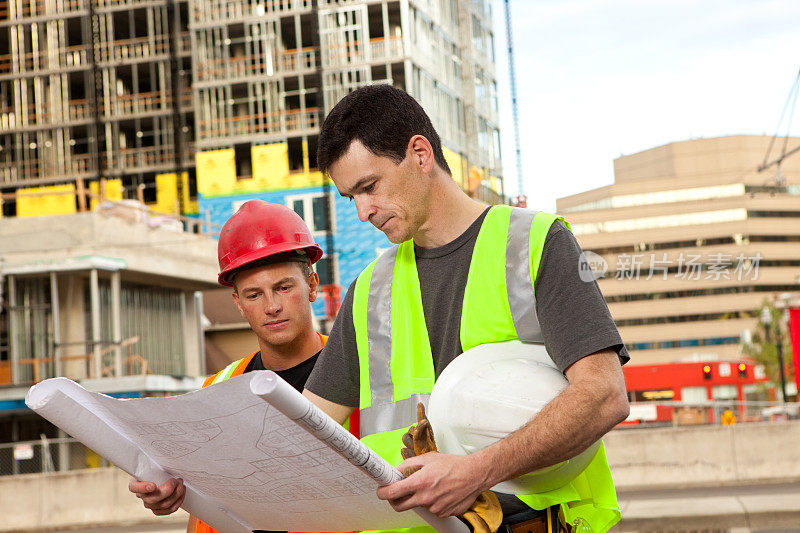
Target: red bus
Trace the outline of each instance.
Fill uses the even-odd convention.
[[[620,425],[625,426],[644,424],[649,425],[683,425],[713,423],[728,409],[741,421],[761,419],[760,409],[748,409],[745,402],[766,401],[774,394],[762,367],[750,360],[736,360],[693,362],[683,362],[637,366],[627,365],[623,368],[632,414]]]

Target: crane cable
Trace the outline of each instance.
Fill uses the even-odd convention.
[[[777,170],[776,184],[779,186],[783,184],[783,179],[780,166],[784,159],[800,150],[799,146],[787,152],[788,143],[790,135],[790,130],[798,96],[800,89],[800,72],[798,72],[784,106],[776,128],[776,132],[771,139],[765,155],[763,163],[758,167],[758,172],[761,172],[776,164]],[[780,135],[780,129],[788,110],[789,111],[781,154],[778,158],[770,162],[769,157],[776,140]]]

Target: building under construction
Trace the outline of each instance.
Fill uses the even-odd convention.
[[[156,195],[156,175],[171,175],[173,189],[186,189],[186,211],[192,182],[188,177],[178,184],[174,177],[194,167],[190,35],[187,28],[188,2],[161,2],[114,0],[59,0],[43,2],[10,0],[0,3],[0,159],[0,185],[5,193],[3,213],[7,217],[71,212],[77,208],[75,195],[63,194],[32,204],[25,195],[30,187],[53,186],[52,193],[65,193],[84,185],[98,191],[100,178],[106,180],[106,195],[113,200],[139,195],[162,211],[174,212],[177,193]]]
[[[315,304],[318,318],[329,318],[336,312],[339,293],[390,242],[376,228],[358,221],[354,207],[333,194],[315,167],[317,137],[325,114],[349,91],[370,83],[388,83],[406,90],[424,106],[440,134],[453,178],[472,196],[495,204],[503,199],[499,144],[491,9],[488,1],[174,0],[0,0],[0,199],[4,220],[0,241],[0,475],[45,469],[46,444],[34,445],[30,441],[65,437],[26,410],[21,400],[30,384],[54,376],[68,376],[96,390],[119,395],[147,395],[179,392],[197,387],[196,377],[251,352],[255,337],[233,308],[229,294],[213,294],[214,242],[181,232],[182,224],[151,214],[199,214],[204,233],[222,224],[244,201],[255,197],[289,206],[304,218],[326,255],[316,266],[328,298]],[[92,463],[89,453],[66,453],[72,442],[64,440],[51,465],[58,470]],[[126,201],[105,205],[103,213],[76,213],[102,206],[101,199]],[[203,290],[209,305],[204,313],[198,291]],[[105,216],[116,210],[127,222]]]
[[[60,0],[36,1],[3,0],[0,5],[0,183],[4,195],[3,216],[22,216],[69,212],[79,207],[70,191],[84,187],[99,192],[102,178],[105,198],[139,198],[161,212],[194,212],[197,190],[206,197],[322,184],[314,170],[316,138],[324,115],[347,92],[366,83],[390,83],[406,90],[423,104],[441,135],[455,179],[473,195],[495,203],[502,198],[491,9],[488,1],[418,1],[238,0]],[[29,205],[30,188],[43,186],[55,196]]]
[[[260,3],[237,0],[229,2],[205,0],[192,3],[189,25],[192,37],[197,191],[201,217],[220,226],[244,201],[256,198],[285,205],[295,210],[306,222],[325,253],[316,268],[327,297],[315,303],[315,316],[330,319],[336,308],[337,296],[377,254],[391,245],[384,235],[368,224],[359,223],[354,206],[338,196],[316,168],[315,155],[319,130],[325,115],[349,91],[370,83],[389,83],[411,93],[427,111],[441,137],[444,153],[455,180],[472,196],[494,204],[503,201],[497,122],[497,101],[493,51],[492,16],[488,2],[412,2],[408,1],[332,2],[301,0]],[[247,324],[234,312],[215,313],[217,302],[231,299],[222,292],[206,306],[211,324],[207,330],[208,349],[219,348],[230,360],[255,350]],[[244,343],[231,341],[237,331]],[[227,314],[239,323],[227,323]]]

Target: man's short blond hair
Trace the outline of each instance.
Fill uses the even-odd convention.
[[[270,264],[285,263],[297,263],[303,273],[304,279],[307,283],[310,277],[315,271],[308,256],[299,254],[295,252],[288,252],[286,253],[273,255],[244,265],[234,270],[228,275],[228,279],[231,283],[235,291],[238,293],[235,279],[239,273]]]

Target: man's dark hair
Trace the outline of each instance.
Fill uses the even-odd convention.
[[[428,116],[418,102],[405,92],[390,85],[381,84],[360,87],[343,98],[333,109],[324,121],[318,140],[317,165],[321,172],[327,173],[330,166],[343,156],[354,139],[360,141],[369,151],[378,156],[387,157],[399,164],[405,158],[409,140],[415,135],[422,135],[430,142],[436,163],[447,173],[452,174],[442,151],[441,141]]]

